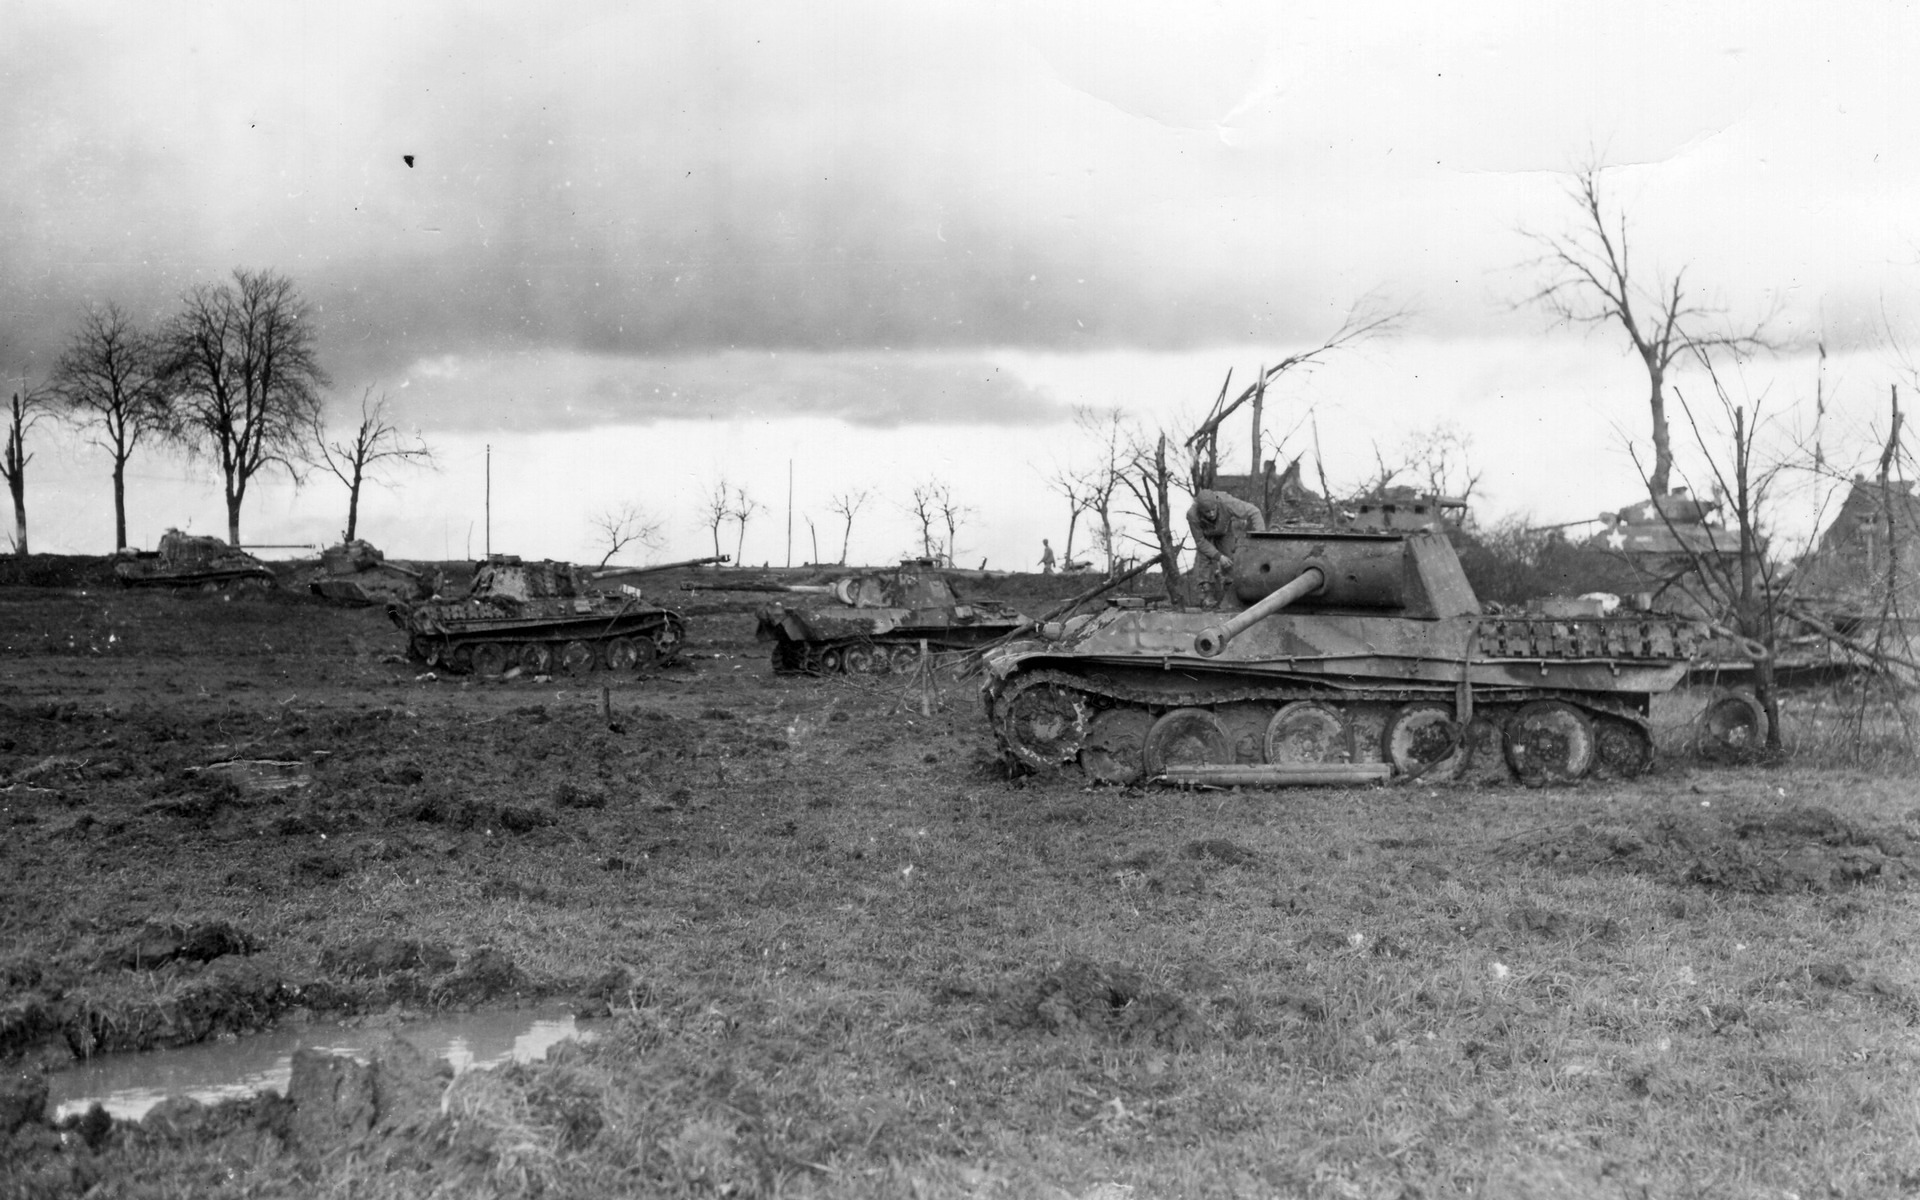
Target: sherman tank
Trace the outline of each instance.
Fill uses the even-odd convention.
[[[528,675],[581,674],[599,670],[629,672],[672,661],[682,647],[685,625],[681,615],[648,601],[638,589],[625,585],[612,593],[593,586],[597,574],[553,559],[527,562],[514,555],[494,555],[479,566],[464,596],[451,600],[437,598],[422,603],[392,602],[386,607],[389,618],[408,638],[408,654],[415,660],[456,673],[495,679],[517,669]],[[694,564],[689,561],[644,570],[665,570]],[[640,570],[619,570],[603,574],[641,574]]]
[[[386,560],[381,551],[363,540],[358,539],[322,549],[320,564],[308,581],[309,591],[323,600],[343,606],[364,607],[397,601],[414,602],[430,598],[434,590],[432,581],[426,572]]]
[[[157,552],[138,552],[115,563],[113,572],[122,585],[132,587],[192,588],[233,593],[270,590],[276,586],[276,576],[264,562],[216,537],[191,535],[171,528],[162,535]]]
[[[772,643],[773,669],[782,672],[867,674],[905,673],[917,668],[923,640],[929,652],[972,649],[1019,627],[1025,619],[1001,603],[963,600],[944,570],[929,560],[908,560],[893,570],[850,575],[824,585],[786,585],[780,591],[820,594],[822,603],[795,605],[775,600],[757,611],[756,638]]]
[[[1655,754],[1649,724],[1652,697],[1674,688],[1710,632],[1704,623],[1676,616],[1483,612],[1446,536],[1438,531],[1293,528],[1245,535],[1235,549],[1222,610],[1113,608],[1056,626],[988,653],[984,694],[990,725],[1007,758],[1036,772],[1078,771],[1095,781],[1122,783],[1205,770],[1338,770],[1332,764],[1373,764],[1380,775],[1441,781],[1489,768],[1533,784],[1565,782],[1596,774],[1627,778],[1646,770]]]

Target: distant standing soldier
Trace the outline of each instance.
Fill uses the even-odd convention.
[[[1048,539],[1043,538],[1043,552],[1039,561],[1044,575],[1054,573],[1056,558]]]
[[[1212,566],[1203,575],[1211,575],[1224,598],[1225,582],[1233,564],[1232,554],[1238,551],[1241,535],[1249,531],[1262,532],[1266,529],[1264,516],[1256,506],[1229,494],[1211,489],[1202,489],[1195,493],[1194,501],[1187,511],[1188,526],[1194,537],[1197,555],[1201,562]]]

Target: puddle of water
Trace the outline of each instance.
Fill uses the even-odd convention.
[[[168,1096],[187,1096],[207,1104],[273,1090],[284,1093],[289,1083],[293,1052],[304,1047],[366,1059],[369,1049],[393,1034],[452,1064],[456,1072],[540,1059],[557,1043],[585,1035],[568,1009],[556,1008],[459,1015],[402,1024],[316,1022],[226,1042],[103,1057],[49,1076],[48,1112],[54,1120],[83,1113],[97,1101],[116,1119],[136,1120]]]

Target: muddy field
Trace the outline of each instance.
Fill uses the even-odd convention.
[[[0,1190],[23,1194],[421,1194],[454,1187],[508,1194],[1123,1195],[1567,1195],[1903,1194],[1920,1185],[1920,1128],[1913,1123],[1917,805],[1905,772],[1720,766],[1670,758],[1643,780],[1544,792],[1510,786],[1184,795],[1009,778],[994,755],[972,686],[946,681],[937,692],[773,675],[747,615],[710,600],[693,607],[684,662],[637,677],[479,682],[424,673],[382,615],[284,595],[248,600],[115,591],[79,564],[0,592],[0,1134],[12,1138]],[[405,1022],[416,1013],[555,1000],[609,1021],[605,1036],[545,1064],[447,1081],[397,1046],[371,1067],[309,1068],[302,1095],[123,1123],[40,1120],[44,1078],[82,1057],[232,1037],[327,1015]],[[360,1071],[372,1116],[317,1116],[340,1071]]]

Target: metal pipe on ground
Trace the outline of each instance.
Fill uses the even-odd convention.
[[[1168,783],[1192,785],[1268,787],[1335,786],[1387,782],[1393,769],[1387,763],[1332,763],[1328,764],[1198,764],[1167,767],[1157,778]]]

